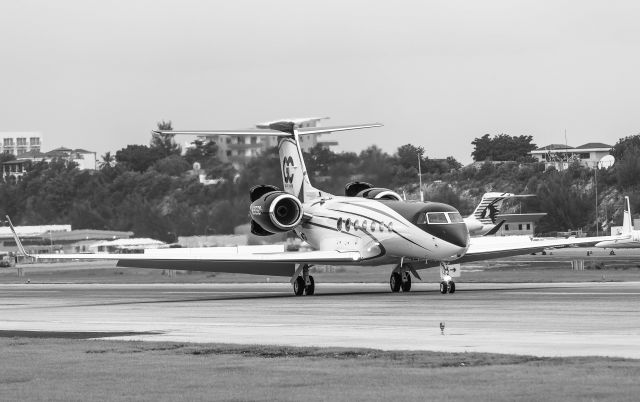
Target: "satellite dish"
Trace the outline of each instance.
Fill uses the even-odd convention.
[[[199,171],[201,168],[201,164],[198,162],[194,162],[192,166],[194,171]]]
[[[597,164],[598,169],[607,169],[612,166],[615,162],[615,157],[612,155],[606,155],[600,159]]]

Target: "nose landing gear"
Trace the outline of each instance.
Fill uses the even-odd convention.
[[[451,293],[455,293],[455,282],[451,281],[445,281],[443,280],[440,284],[440,291],[442,294]]]
[[[456,288],[455,283],[452,279],[452,273],[449,267],[449,264],[443,262],[441,263],[440,272],[441,281],[440,284],[440,293],[444,294],[451,293],[455,293]],[[459,267],[456,267],[455,270],[459,277]]]

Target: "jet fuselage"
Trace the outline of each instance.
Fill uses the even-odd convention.
[[[315,248],[321,250],[358,251],[364,260],[358,264],[372,265],[397,263],[399,258],[435,261],[453,261],[464,255],[469,246],[469,232],[459,213],[454,207],[444,204],[432,202],[413,202],[369,199],[358,197],[333,197],[314,200],[304,204],[304,211],[312,217],[305,221],[295,230],[296,234]]]

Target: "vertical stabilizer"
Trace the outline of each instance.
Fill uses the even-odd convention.
[[[623,233],[627,234],[632,232],[633,228],[631,216],[630,205],[629,197],[625,195],[625,202],[623,220]]]
[[[302,203],[323,196],[323,193],[312,186],[310,182],[300,146],[299,136],[296,130],[294,122],[278,122],[270,124],[269,128],[291,134],[290,136],[280,138],[278,146],[283,184],[284,191],[298,198]]]
[[[472,214],[473,217],[482,222],[483,221],[487,223],[496,223],[496,217],[500,212],[502,205],[503,199],[515,197],[515,195],[511,193],[506,193],[490,192],[484,194],[480,202]]]

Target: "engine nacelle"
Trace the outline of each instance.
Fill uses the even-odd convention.
[[[370,188],[372,189],[367,189],[360,192],[355,196],[360,197],[371,199],[384,200],[389,200],[402,201],[402,197],[394,191],[384,188]]]
[[[350,182],[345,187],[345,195],[351,197],[361,197],[370,199],[402,201],[402,197],[394,191],[384,188],[378,188],[367,182]]]
[[[254,225],[256,232],[263,232],[259,235],[264,235],[264,231],[275,234],[285,232],[294,229],[301,222],[303,215],[303,210],[302,203],[294,196],[282,191],[269,191],[253,201],[250,207],[250,214],[253,221],[252,226],[252,232],[254,232]]]

